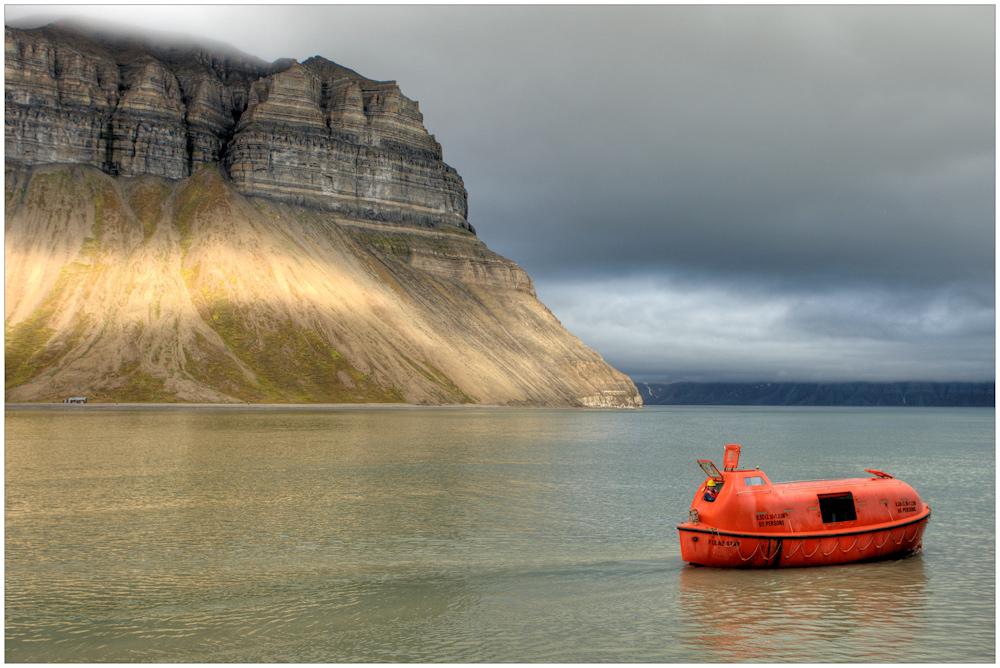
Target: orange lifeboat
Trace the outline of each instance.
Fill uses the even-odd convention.
[[[724,470],[720,472],[710,460],[697,460],[708,477],[698,490],[692,503],[688,521],[678,525],[683,560],[692,564],[717,567],[760,568],[812,566],[874,560],[905,555],[920,549],[930,510],[911,486],[882,471],[865,469],[872,477],[863,478],[774,483],[759,469],[738,469],[740,445],[726,445]]]

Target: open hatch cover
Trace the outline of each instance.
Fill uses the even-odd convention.
[[[697,461],[699,465],[709,477],[721,480],[722,476],[714,464],[709,460],[698,459]]]

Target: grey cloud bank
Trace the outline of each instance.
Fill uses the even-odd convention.
[[[995,367],[995,8],[991,6],[432,6],[81,6],[34,8],[7,5],[8,24],[44,12],[51,18],[83,16],[219,40],[265,60],[321,55],[375,79],[396,79],[407,96],[420,101],[426,125],[444,146],[445,160],[461,173],[469,192],[470,220],[488,246],[520,263],[534,277],[539,295],[566,326],[618,368],[640,380],[993,380]]]
[[[984,360],[992,360],[994,341],[994,310],[992,302],[969,302],[964,296],[944,290],[903,294],[898,292],[833,288],[823,291],[762,288],[754,284],[689,283],[645,275],[637,288],[636,278],[594,282],[554,282],[538,293],[569,329],[599,350],[614,349],[616,341],[630,341],[631,347],[620,346],[616,360],[622,370],[646,382],[695,381],[813,381],[820,382],[885,381],[902,378],[969,380],[991,380],[992,368],[984,368]],[[586,288],[587,299],[580,299],[579,293]]]

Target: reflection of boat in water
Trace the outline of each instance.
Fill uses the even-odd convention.
[[[808,566],[866,561],[905,555],[920,549],[930,510],[911,486],[883,472],[866,469],[873,477],[865,478],[773,483],[759,470],[738,468],[740,445],[727,445],[723,471],[719,471],[710,460],[697,460],[708,476],[696,494],[689,513],[689,521],[679,525],[682,558],[689,563],[707,566],[750,568]]]
[[[932,628],[930,603],[933,595],[923,558],[919,556],[897,562],[881,562],[810,568],[771,570],[714,569],[686,566],[678,572],[679,613],[677,633],[685,645],[699,648],[699,662],[832,663],[892,663],[927,660],[915,638],[926,637]]]

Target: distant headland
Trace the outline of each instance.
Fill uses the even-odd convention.
[[[755,383],[697,382],[649,383],[635,382],[645,405],[796,406],[897,406],[920,407],[995,407],[995,382],[857,382],[823,383],[761,382]]]

